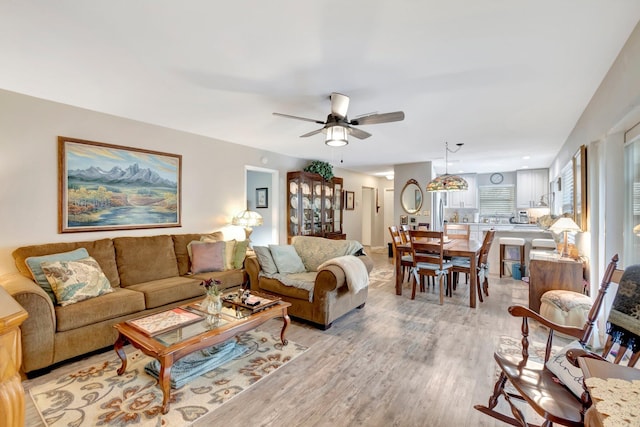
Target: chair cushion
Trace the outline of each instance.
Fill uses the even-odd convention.
[[[113,291],[109,281],[101,269],[96,260],[91,257],[87,257],[76,261],[64,261],[44,262],[40,265],[49,282],[59,304],[63,306],[73,304],[81,301],[99,296]]]
[[[547,319],[561,325],[568,326],[582,327],[586,320],[592,305],[591,297],[576,292],[565,290],[552,290],[544,293],[541,298],[540,310],[540,314]]]
[[[470,268],[470,259],[466,257],[452,257],[451,262],[453,266]]]
[[[440,265],[436,264],[428,263],[421,262],[416,265],[418,269],[431,270],[436,270],[436,271],[440,270]],[[453,265],[452,263],[448,261],[445,262],[443,262],[442,269],[442,270],[446,270],[454,266]]]
[[[504,245],[523,246],[525,243],[525,239],[521,238],[516,238],[502,237],[500,238],[499,239],[499,244]]]

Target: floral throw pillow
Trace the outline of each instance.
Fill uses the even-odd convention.
[[[41,267],[56,297],[58,304],[64,306],[72,304],[104,294],[114,292],[108,279],[104,274],[96,260],[92,256],[74,261],[63,261],[45,262],[41,263]]]

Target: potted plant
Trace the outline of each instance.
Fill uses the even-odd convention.
[[[333,178],[334,174],[333,173],[333,166],[326,162],[316,160],[311,162],[308,166],[304,168],[304,172],[309,172],[316,173],[322,176],[324,180],[329,181]]]

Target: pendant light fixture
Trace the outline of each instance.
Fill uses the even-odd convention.
[[[468,190],[468,183],[462,177],[455,175],[448,175],[448,152],[454,153],[460,150],[463,144],[461,143],[455,144],[459,147],[455,150],[449,149],[448,142],[445,142],[445,174],[438,176],[429,182],[426,187],[427,192],[459,191],[464,191]]]

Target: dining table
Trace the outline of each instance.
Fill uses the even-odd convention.
[[[482,246],[481,242],[475,240],[457,239],[451,239],[443,243],[443,253],[445,257],[462,257],[469,258],[470,262],[470,271],[473,272],[477,271],[477,259]],[[396,276],[395,286],[397,295],[402,295],[402,274],[401,259],[402,255],[411,254],[411,244],[408,242],[396,245],[397,253],[395,261],[395,278]],[[470,274],[469,306],[476,309],[477,297],[476,290],[477,288],[477,274]]]

